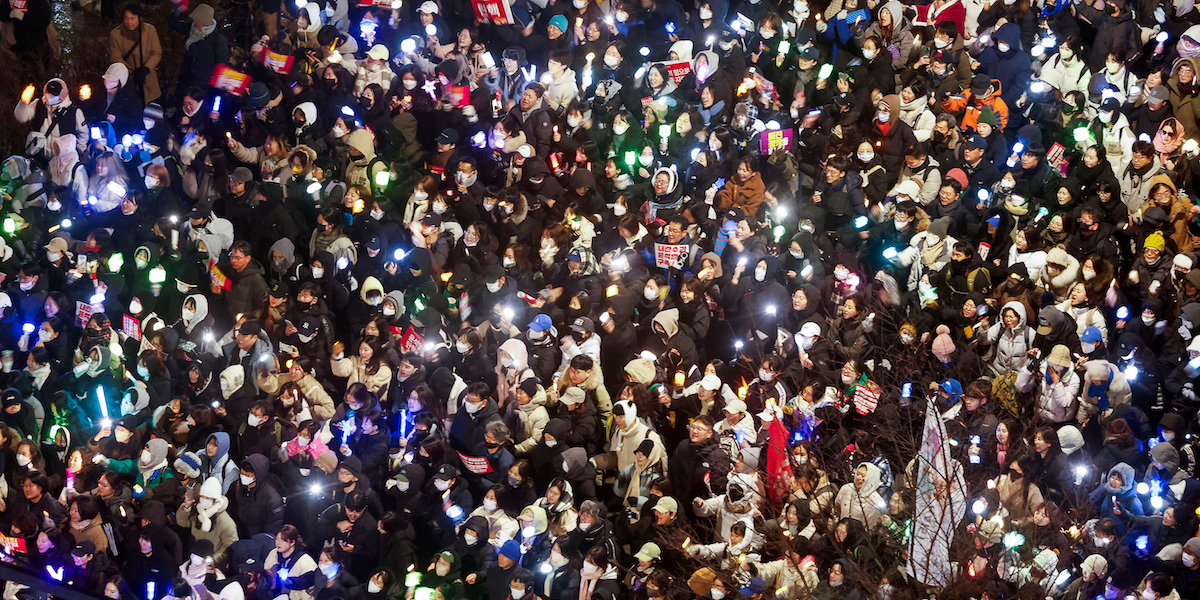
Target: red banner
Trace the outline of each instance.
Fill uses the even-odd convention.
[[[126,335],[140,342],[142,338],[142,333],[140,319],[127,314],[123,315],[122,330]]]
[[[214,69],[208,85],[225,91],[236,96],[240,96],[244,95],[253,80],[251,76],[240,72],[224,64],[219,64]]]
[[[93,311],[91,305],[78,301],[75,316],[75,325],[81,328],[85,328],[92,315]]]
[[[273,71],[280,74],[285,74],[290,71],[294,61],[294,57],[278,53],[264,48],[260,59],[262,63]]]
[[[422,336],[416,332],[410,324],[400,340],[400,348],[402,352],[413,352],[422,353],[424,346],[424,340]]]
[[[472,4],[477,21],[497,25],[506,25],[513,24],[515,20],[507,1],[503,0],[473,0]]]
[[[664,67],[667,69],[670,79],[673,84],[678,85],[687,75],[691,73],[692,67],[690,62],[686,61],[664,63]]]
[[[492,467],[485,457],[478,457],[468,456],[458,451],[458,455],[464,467],[474,474],[480,475],[487,474],[492,472]]]

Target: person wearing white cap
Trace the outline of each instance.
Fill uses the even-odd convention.
[[[389,64],[390,53],[387,47],[382,44],[374,44],[367,53],[367,57],[359,62],[355,83],[355,94],[361,97],[366,87],[371,84],[376,84],[380,86],[385,94],[389,92],[392,79],[394,78],[394,74],[391,70]],[[374,98],[375,102],[381,102],[384,98]]]
[[[724,418],[716,424],[714,432],[719,436],[735,438],[738,448],[756,445],[758,433],[755,426],[753,417],[747,413],[747,405],[743,400],[737,399],[726,403],[724,410]]]

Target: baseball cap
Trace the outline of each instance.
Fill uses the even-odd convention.
[[[814,47],[810,46],[800,50],[799,55],[799,59],[810,60],[817,60],[819,57],[819,51]]]
[[[1086,328],[1080,338],[1080,341],[1093,344],[1102,340],[1102,335],[1098,328],[1093,326]]]
[[[424,226],[435,227],[440,227],[442,223],[442,219],[437,213],[429,212],[423,217],[421,222]]]
[[[560,402],[567,405],[574,405],[582,403],[586,399],[586,395],[583,390],[577,387],[568,387],[560,396]]]
[[[724,411],[734,414],[738,414],[746,412],[747,406],[743,400],[739,399],[735,399],[726,403]]]
[[[1163,85],[1159,85],[1152,88],[1147,95],[1147,102],[1154,104],[1160,104],[1166,102],[1169,98],[1169,92],[1167,87]]]
[[[446,128],[435,138],[435,142],[439,144],[443,144],[447,145],[452,144],[457,144],[459,141],[459,135],[457,131],[451,128]]]
[[[679,508],[676,500],[669,496],[664,496],[658,500],[654,507],[655,511],[660,512],[677,513]]]
[[[995,227],[999,227],[1001,219],[999,214],[993,216],[986,220],[986,223],[990,226]]]
[[[595,329],[593,321],[587,317],[577,317],[570,327],[574,331],[594,333]]]
[[[253,178],[251,171],[245,167],[237,167],[232,174],[232,179],[237,182],[244,184],[250,182]]]
[[[541,332],[549,330],[552,326],[552,321],[549,316],[542,314],[537,314],[530,322],[527,327],[529,330]]]
[[[640,561],[649,561],[660,558],[662,552],[660,547],[655,542],[647,542],[641,546],[641,547],[635,555],[635,558]],[[662,500],[660,500],[661,505]]]
[[[964,140],[965,144],[972,149],[985,150],[987,149],[987,140],[980,135],[974,134]]]
[[[82,557],[88,555],[95,554],[96,550],[95,544],[91,540],[83,539],[76,544],[70,553],[77,557]]]
[[[273,284],[269,289],[269,296],[276,298],[286,298],[290,296],[290,288],[287,282],[280,281]]]
[[[450,480],[458,477],[458,472],[454,466],[447,464],[443,464],[436,472],[434,476],[435,479]]]
[[[721,380],[715,374],[707,374],[700,380],[700,386],[709,391],[715,391],[721,387]]]
[[[68,244],[62,237],[54,237],[45,247],[48,251],[63,254],[68,250]]]
[[[437,14],[441,11],[438,6],[434,1],[427,0],[421,4],[418,9],[418,12],[429,14]]]

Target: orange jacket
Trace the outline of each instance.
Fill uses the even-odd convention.
[[[991,79],[994,90],[992,94],[982,99],[977,98],[966,89],[961,95],[952,95],[941,102],[943,110],[960,116],[960,125],[962,129],[974,131],[981,111],[984,107],[991,108],[997,119],[997,127],[1002,130],[1006,128],[1008,116],[1007,106],[1001,97],[1001,83],[995,79]]]

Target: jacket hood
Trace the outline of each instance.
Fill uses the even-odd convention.
[[[1118,489],[1113,490],[1116,494],[1122,495],[1131,492],[1136,482],[1133,467],[1123,462],[1111,468],[1108,474],[1110,478],[1114,473],[1120,475],[1122,479],[1122,487]]]
[[[585,476],[585,467],[588,463],[588,458],[586,449],[579,447],[573,447],[565,450],[562,454],[566,468],[564,471],[565,476],[571,480],[578,480]]]
[[[8,177],[15,180],[24,178],[28,176],[30,172],[30,162],[28,158],[18,155],[13,155],[6,159],[3,164],[4,170]]]
[[[995,33],[993,37],[997,42],[1001,41],[1010,45],[1010,50],[1005,56],[1021,51],[1021,29],[1017,24],[1009,22],[1000,27]]]
[[[876,492],[880,484],[881,478],[881,470],[875,464],[868,462],[862,462],[857,467],[866,467],[867,471],[863,486],[855,491],[858,496],[867,496]]]
[[[1180,57],[1172,67],[1171,76],[1172,81],[1177,82],[1178,80],[1178,72],[1181,66],[1185,64],[1191,66],[1193,73],[1197,73],[1196,61],[1192,58],[1188,57]]]
[[[300,111],[303,115],[305,119],[305,123],[306,127],[313,127],[317,122],[318,112],[314,102],[308,101],[299,104],[292,110],[293,115],[296,111]]]
[[[367,300],[367,294],[371,291],[375,291],[379,293],[382,302],[382,298],[386,295],[382,284],[375,276],[368,276],[364,281],[360,290],[360,297],[365,303]]]
[[[548,434],[556,440],[561,442],[568,432],[570,428],[567,422],[558,418],[549,420],[543,430],[544,434]]]
[[[423,484],[425,477],[425,471],[421,466],[409,463],[403,465],[399,468],[399,472],[405,475],[410,485],[409,489],[418,491],[422,489]]]
[[[284,271],[288,270],[296,263],[295,246],[291,239],[283,238],[274,243],[270,248],[270,253],[277,252],[284,257],[286,264]]]
[[[536,536],[546,532],[549,526],[549,520],[545,509],[536,505],[531,505],[524,508],[519,515],[523,518],[528,518],[532,520],[535,533]]]
[[[164,504],[158,500],[153,499],[144,503],[138,514],[138,518],[149,521],[152,526],[165,526],[167,523],[167,514]]]
[[[487,519],[480,515],[474,515],[467,519],[463,527],[463,531],[470,531],[476,534],[480,542],[485,542],[489,537],[489,527]]]
[[[202,294],[191,294],[185,298],[185,305],[187,299],[193,300],[195,305],[194,314],[191,320],[184,320],[184,326],[189,332],[198,324],[203,322],[208,316],[210,311],[208,301],[206,296]]]
[[[720,256],[713,252],[707,252],[702,257],[702,261],[707,260],[714,265],[714,274],[713,272],[714,279],[720,279],[723,275],[723,268]]]
[[[302,10],[305,14],[309,24],[306,29],[300,31],[307,36],[314,36],[319,32],[323,25],[321,5],[316,2],[308,2],[303,6]]]
[[[228,454],[230,447],[230,435],[226,432],[217,432],[210,435],[206,441],[206,447],[209,442],[215,439],[217,443],[217,451],[215,456],[211,459],[213,463],[219,461]],[[205,453],[203,456],[207,456]]]
[[[668,339],[674,337],[679,330],[678,325],[679,311],[675,308],[665,310],[661,311],[654,317],[653,322],[662,326],[667,335]]]
[[[1158,443],[1150,450],[1150,454],[1153,459],[1163,466],[1163,469],[1172,475],[1179,469],[1180,458],[1177,450],[1171,443]]]
[[[697,74],[697,81],[704,82],[712,78],[713,75],[719,71],[720,67],[720,58],[718,54],[710,50],[699,52],[692,61],[692,72]],[[706,57],[708,64],[708,68],[704,77],[702,77],[697,67],[698,59],[702,56]]]
[[[693,43],[691,40],[680,40],[671,45],[668,52],[674,52],[677,56],[679,61],[692,61]]]
[[[1027,324],[1027,318],[1025,306],[1022,302],[1016,301],[1009,301],[1002,308],[1001,313],[1003,316],[1004,311],[1009,309],[1013,310],[1018,317],[1019,323],[1015,329],[1019,332],[1024,330]]]
[[[246,458],[246,462],[249,462],[255,475],[255,479],[259,487],[268,483],[270,475],[270,462],[268,458],[259,453],[255,453]]]

